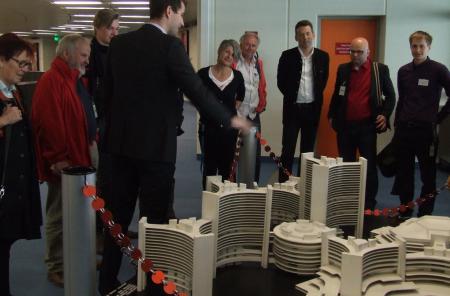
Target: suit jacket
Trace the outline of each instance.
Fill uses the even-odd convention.
[[[277,76],[277,85],[284,97],[283,106],[283,123],[290,116],[292,116],[290,110],[293,110],[292,105],[296,104],[299,87],[302,71],[302,59],[298,47],[295,47],[283,52],[279,60]],[[327,84],[329,69],[329,54],[315,47],[312,58],[313,72],[314,105],[316,123],[318,123],[320,118],[321,109],[323,102],[323,92]]]
[[[212,93],[204,86],[201,80],[196,74],[183,45],[178,38],[165,34],[158,28],[150,24],[146,24],[138,30],[117,36],[112,41],[109,48],[104,82],[105,86],[106,131],[107,151],[113,154],[152,161],[175,162],[176,156],[176,139],[181,109],[180,98],[180,90],[193,101],[194,105],[218,123],[228,127],[230,123],[231,114],[223,107],[219,103]]]
[[[377,115],[383,115],[386,117],[387,127],[390,127],[389,120],[394,108],[396,100],[394,88],[389,73],[388,67],[384,64],[378,63],[380,85],[383,98],[379,101],[376,88],[375,77],[374,63],[371,64],[371,85],[369,102],[371,111],[371,119],[375,122]],[[352,67],[351,63],[340,64],[338,68],[334,92],[330,104],[328,118],[333,120],[332,121],[333,130],[340,131],[344,126],[346,118],[347,101],[348,95],[350,75]],[[346,89],[342,92],[341,87]]]

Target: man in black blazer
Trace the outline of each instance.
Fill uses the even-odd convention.
[[[370,52],[368,42],[365,38],[357,37],[351,43],[350,54],[351,62],[339,65],[335,87],[330,106],[328,116],[330,123],[337,134],[337,140],[339,155],[346,161],[356,161],[357,149],[362,157],[366,158],[368,163],[366,185],[365,208],[374,209],[376,202],[376,196],[378,189],[378,179],[376,165],[376,157],[377,149],[376,145],[377,133],[385,132],[389,126],[389,119],[395,105],[395,94],[388,67],[384,64],[373,62],[368,58]]]
[[[282,150],[281,161],[284,168],[292,172],[292,167],[298,134],[301,129],[300,153],[309,152],[314,151],[317,129],[319,123],[323,99],[323,92],[327,84],[329,68],[329,54],[313,46],[315,36],[312,23],[307,20],[302,20],[297,23],[295,27],[295,39],[298,43],[297,47],[284,51],[279,60],[277,76],[277,85],[284,97],[283,104],[283,123]],[[285,182],[288,178],[282,167],[280,168],[279,175],[279,182]],[[298,176],[300,174],[300,156],[299,158]]]
[[[122,233],[126,232],[131,221],[138,194],[140,201],[140,216],[146,216],[149,223],[166,223],[168,207],[173,189],[173,179],[175,167],[177,127],[180,115],[179,93],[181,89],[203,113],[225,127],[241,128],[247,131],[251,127],[245,119],[233,117],[204,85],[193,69],[183,45],[176,36],[183,25],[183,16],[185,9],[185,0],[150,0],[150,22],[136,31],[117,36],[111,42],[108,54],[105,77],[106,141],[108,150],[112,156],[112,191],[111,202],[107,207],[111,209],[115,221],[122,225]],[[99,278],[99,290],[101,294],[106,294],[118,286],[117,274],[120,268],[122,256],[120,249],[109,235],[105,239],[104,253]]]

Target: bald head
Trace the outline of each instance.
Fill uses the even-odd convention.
[[[367,39],[366,39],[362,37],[358,37],[354,39],[353,39],[351,43],[350,51],[351,61],[354,67],[358,69],[361,65],[365,63],[370,53],[369,46]]]

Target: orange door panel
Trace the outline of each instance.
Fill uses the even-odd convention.
[[[320,48],[328,52],[330,56],[329,79],[324,94],[324,100],[321,117],[319,125],[317,144],[316,151],[320,156],[334,157],[338,156],[336,140],[336,134],[329,125],[327,116],[330,102],[333,92],[336,79],[336,73],[338,65],[350,61],[350,56],[347,54],[342,54],[336,53],[336,46],[343,43],[350,43],[353,38],[358,37],[365,37],[369,42],[370,58],[377,57],[376,53],[377,19],[324,19],[321,21]]]

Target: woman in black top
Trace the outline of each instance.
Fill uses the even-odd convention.
[[[39,188],[37,177],[29,122],[27,117],[28,113],[25,109],[15,85],[22,80],[23,75],[31,69],[31,61],[33,54],[31,45],[14,34],[10,33],[0,36],[0,177],[0,182],[5,192],[0,192],[0,295],[10,295],[9,282],[9,261],[11,245],[18,239],[40,239],[40,228],[42,221]]]
[[[237,109],[243,100],[245,95],[245,88],[243,76],[240,72],[231,68],[235,55],[233,48],[233,40],[225,40],[221,42],[218,52],[217,64],[200,69],[198,74],[205,84],[215,94],[217,98],[233,115],[237,114]],[[206,185],[206,176],[220,174],[225,181],[229,178],[236,145],[237,133],[235,130],[223,128],[201,114],[199,134],[200,141],[204,155],[203,180],[203,189]]]

